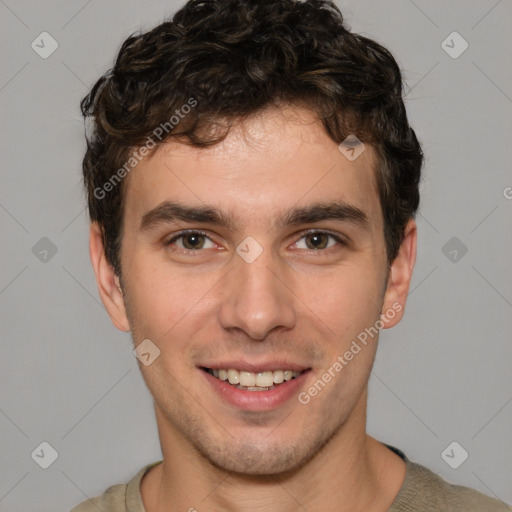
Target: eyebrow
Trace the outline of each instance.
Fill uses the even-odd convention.
[[[287,225],[311,224],[322,221],[333,220],[351,223],[365,229],[369,228],[369,219],[366,213],[358,207],[342,201],[334,201],[313,204],[305,207],[293,208],[278,217],[274,222],[274,228]],[[166,201],[142,215],[139,230],[148,230],[160,224],[164,224],[179,220],[190,223],[194,222],[219,225],[233,230],[233,224],[232,219],[217,208],[210,206],[189,206],[181,203]]]

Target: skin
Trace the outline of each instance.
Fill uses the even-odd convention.
[[[211,361],[239,360],[257,362],[279,359],[311,367],[299,391],[307,391],[364,330],[399,303],[402,307],[384,327],[396,326],[403,314],[416,256],[416,225],[410,220],[398,255],[388,271],[382,217],[375,181],[375,153],[369,144],[357,159],[349,162],[312,114],[295,106],[267,109],[233,128],[223,142],[210,148],[196,148],[170,141],[139,163],[127,182],[121,255],[122,281],[118,279],[104,255],[99,226],[91,225],[90,251],[101,298],[115,326],[124,331],[131,330],[135,345],[148,338],[162,351],[150,366],[139,365],[153,398],[164,462],[151,469],[142,480],[141,493],[147,512],[197,509],[201,511],[311,511],[388,511],[405,478],[405,463],[389,449],[366,434],[367,385],[377,346],[377,335],[305,406],[295,396],[270,411],[244,411],[228,403],[207,383],[199,366]],[[212,206],[222,211],[232,226],[177,220],[140,228],[143,216],[166,200],[195,207]],[[330,219],[293,225],[280,224],[277,219],[290,209],[340,200],[362,210],[368,218],[367,226],[344,220]],[[253,263],[246,263],[235,250],[247,236],[255,238],[263,252]],[[188,228],[207,233],[208,238],[188,238],[169,241]],[[345,239],[345,246],[328,236],[303,233],[314,229]],[[186,250],[199,241],[203,248]]]

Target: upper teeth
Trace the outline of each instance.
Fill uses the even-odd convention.
[[[279,384],[284,381],[288,381],[295,377],[299,376],[301,372],[286,370],[266,371],[258,373],[249,372],[232,369],[213,369],[213,375],[222,380],[228,380],[230,384],[251,387],[271,387],[274,383]]]

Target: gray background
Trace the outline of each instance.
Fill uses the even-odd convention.
[[[85,145],[78,103],[99,76],[110,66],[123,40],[134,31],[151,28],[182,5],[175,1],[28,1],[0,0],[2,46],[4,55],[0,85],[2,136],[2,185],[0,193],[0,217],[3,235],[0,293],[2,335],[0,424],[1,436],[0,510],[7,512],[66,510],[114,483],[127,481],[141,466],[161,457],[151,399],[139,373],[128,334],[115,331],[100,303],[88,257],[87,220],[79,172]],[[423,463],[445,478],[512,502],[512,366],[512,295],[511,246],[512,177],[511,173],[512,69],[510,65],[512,4],[510,0],[460,1],[421,0],[353,1],[338,2],[352,30],[379,40],[393,52],[405,73],[408,112],[426,153],[419,227],[419,255],[404,321],[395,329],[384,331],[370,387],[369,433],[404,450],[411,459]],[[454,440],[470,454],[458,470],[449,467],[440,454]],[[58,459],[45,471],[30,456],[44,440],[58,451]],[[60,46],[45,60],[30,47],[43,30],[49,32]],[[440,45],[455,30],[469,43],[469,48],[455,60]],[[53,253],[43,236],[51,240],[58,252]],[[448,42],[457,51],[460,42]]]

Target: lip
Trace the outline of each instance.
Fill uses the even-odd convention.
[[[286,381],[267,391],[249,391],[240,389],[208,373],[199,367],[198,369],[204,377],[206,381],[221,398],[236,408],[251,411],[269,411],[282,405],[293,397],[297,396],[307,377],[311,369],[304,369],[303,373],[290,381]],[[245,366],[237,369],[244,371],[254,371],[252,370],[244,370]],[[231,368],[240,366],[237,362],[237,366],[230,366]],[[226,368],[223,365],[218,368]],[[285,369],[292,369],[290,366]],[[277,368],[274,363],[273,368]]]
[[[275,360],[258,363],[251,363],[239,360],[235,361],[231,360],[220,363],[209,363],[201,364],[201,367],[219,370],[220,369],[237,369],[235,370],[256,373],[260,373],[265,371],[288,370],[300,372],[310,369],[308,366],[289,362],[282,360]]]

